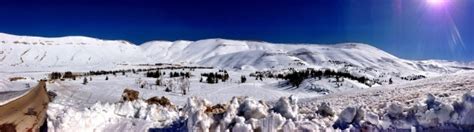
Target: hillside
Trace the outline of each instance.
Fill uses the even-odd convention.
[[[34,37],[24,36],[19,36],[4,34],[0,34],[0,59],[0,66],[17,66],[21,67],[44,66],[73,66],[96,65],[111,64],[146,62],[146,58],[142,53],[142,49],[137,46],[125,41],[116,41],[102,40],[93,38],[74,36],[69,37],[51,38]]]
[[[352,43],[348,43],[329,45],[305,44],[275,44],[266,42],[246,41],[219,39],[209,39],[194,41],[153,41],[142,44],[138,46],[125,41],[115,40],[103,40],[94,38],[75,36],[51,38],[24,36],[20,36],[5,34],[0,34],[0,66],[13,68],[30,67],[66,67],[71,68],[89,66],[107,66],[121,64],[162,63],[173,63],[210,66],[227,69],[242,70],[270,70],[274,69],[278,70],[290,67],[297,68],[328,68],[339,70],[359,71],[374,77],[383,74],[393,74],[399,76],[414,74],[429,75],[436,75],[448,73],[452,73],[465,68],[459,64],[445,61],[412,61],[399,58],[381,50],[366,44]]]

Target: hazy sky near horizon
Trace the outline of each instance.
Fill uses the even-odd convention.
[[[28,35],[52,37],[75,35],[80,35],[106,39],[121,39],[130,41],[137,44],[153,40],[196,40],[210,38],[220,38],[246,40],[258,40],[279,43],[304,43],[327,44],[346,42],[357,42],[369,44],[402,58],[411,59],[442,59],[462,61],[474,61],[474,0],[284,0],[155,0],[1,0],[0,5],[0,32],[19,35]],[[439,3],[432,3],[428,1],[442,1]]]

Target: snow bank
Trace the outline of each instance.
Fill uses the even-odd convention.
[[[395,102],[390,103],[379,109],[371,109],[365,106],[348,106],[341,111],[332,109],[328,103],[322,103],[317,110],[313,111],[314,115],[300,114],[296,97],[282,97],[272,105],[246,97],[235,97],[228,103],[214,105],[207,100],[195,97],[189,98],[187,102],[179,111],[173,108],[156,105],[150,105],[141,100],[112,104],[97,104],[83,111],[78,111],[71,109],[59,112],[61,105],[51,104],[48,113],[49,117],[48,127],[53,131],[65,131],[69,130],[88,131],[112,131],[116,130],[127,131],[168,130],[209,131],[233,131],[237,132],[262,131],[321,131],[348,130],[354,131],[363,129],[375,131],[392,130],[474,130],[474,94],[470,92],[465,94],[460,100],[450,104],[439,102],[435,96],[428,95],[425,101],[418,102],[411,106]]]
[[[132,102],[128,101],[121,103],[112,104],[106,103],[104,104],[98,103],[82,111],[73,109],[64,109],[62,105],[51,103],[47,112],[48,116],[48,130],[55,131],[111,131],[144,131],[154,127],[163,127],[170,124],[179,117],[177,111],[171,108],[154,105],[149,105],[142,100],[137,100]]]
[[[449,130],[460,131],[473,130],[474,128],[474,107],[474,93],[470,92],[464,94],[461,100],[451,103],[453,104],[442,103],[437,100],[435,96],[428,94],[425,101],[416,103],[416,104],[410,107],[407,106],[398,102],[393,102],[387,107],[379,113],[371,112],[377,110],[367,110],[370,112],[365,112],[363,107],[356,108],[354,107],[349,107],[343,110],[339,115],[339,119],[334,123],[333,127],[339,129],[346,129],[352,127],[351,129],[357,129],[386,130],[409,130],[413,129],[418,130]]]

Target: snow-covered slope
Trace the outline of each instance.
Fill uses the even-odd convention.
[[[143,54],[141,48],[133,44],[131,44],[125,41],[115,41],[103,40],[92,38],[75,36],[55,38],[48,38],[24,36],[19,36],[4,34],[0,34],[0,66],[79,66],[88,65],[111,64],[141,62],[146,61],[146,57]]]
[[[408,73],[412,74],[449,73],[456,71],[461,68],[455,68],[456,64],[442,61],[413,61],[401,59],[381,50],[366,44],[354,43],[347,43],[331,45],[299,44],[275,44],[264,42],[246,41],[242,41],[219,39],[207,39],[194,42],[184,41],[169,42],[157,41],[145,43],[141,46],[145,51],[148,57],[157,62],[176,63],[186,63],[213,66],[221,68],[244,69],[248,68],[257,69],[268,69],[275,68],[279,69],[289,67],[303,67],[326,68],[354,68],[361,70],[374,69],[380,71]]]
[[[151,41],[138,46],[125,41],[115,41],[76,36],[54,38],[50,38],[23,36],[18,36],[0,33],[0,66],[5,67],[31,67],[36,66],[57,67],[61,66],[71,68],[81,66],[89,66],[94,65],[101,66],[109,64],[113,65],[127,63],[176,63],[209,66],[230,69],[282,69],[290,67],[297,68],[304,68],[308,67],[317,68],[329,68],[339,70],[362,71],[370,76],[379,76],[383,70],[385,73],[404,74],[420,74],[424,75],[428,74],[451,73],[464,68],[455,63],[444,61],[413,61],[401,59],[381,50],[366,44],[352,43],[347,43],[331,45],[301,44],[274,44],[266,42],[247,41],[243,41],[220,39],[208,39],[196,41]]]

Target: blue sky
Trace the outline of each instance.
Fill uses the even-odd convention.
[[[138,44],[153,40],[194,40],[210,38],[220,38],[250,40],[257,40],[281,43],[318,43],[327,44],[345,42],[358,42],[370,44],[402,58],[411,59],[444,59],[462,61],[474,61],[474,55],[474,7],[474,0],[444,0],[443,4],[439,5],[428,4],[427,0],[280,0],[191,0],[187,1],[181,0],[1,0],[0,5],[0,32],[22,35],[49,36],[54,37],[58,36],[79,35],[108,39],[123,39]]]

